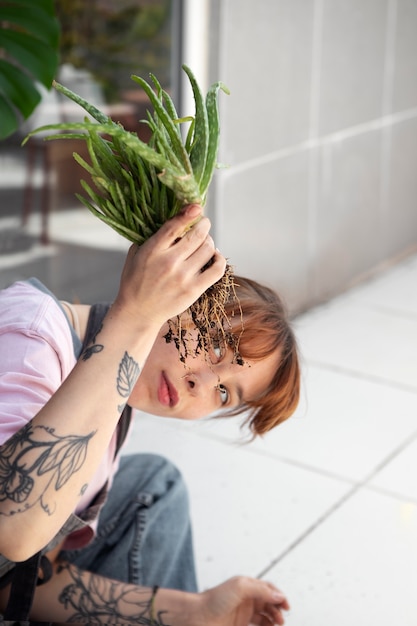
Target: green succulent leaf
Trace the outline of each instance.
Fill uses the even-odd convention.
[[[147,143],[143,142],[136,133],[129,132],[84,99],[54,81],[54,87],[62,94],[81,106],[93,119],[85,117],[85,121],[47,125],[37,129],[28,135],[24,142],[39,132],[47,133],[46,140],[54,140],[75,137],[86,141],[90,160],[89,164],[76,153],[73,157],[91,178],[96,190],[83,180],[82,185],[88,197],[81,200],[94,214],[131,241],[141,243],[151,236],[165,221],[177,213],[185,204],[194,203],[205,205],[207,190],[215,170],[220,129],[217,103],[218,91],[229,91],[220,81],[211,87],[205,99],[190,68],[183,66],[193,91],[195,104],[195,116],[179,118],[173,102],[154,75],[150,76],[153,85],[135,75],[131,78],[145,91],[153,108],[153,112],[148,111],[147,123],[151,132],[151,140]],[[180,127],[183,123],[189,126],[184,140]]]

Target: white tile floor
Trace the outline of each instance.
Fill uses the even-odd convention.
[[[264,438],[244,446],[237,424],[232,420],[213,420],[191,423],[138,415],[127,451],[138,450],[154,451],[170,458],[182,469],[188,483],[191,498],[198,572],[201,588],[209,587],[236,573],[261,576],[277,583],[289,596],[292,607],[287,619],[288,626],[417,626],[417,343],[417,255],[370,281],[296,319],[295,324],[304,363],[303,396],[297,415]],[[86,244],[90,243],[93,223],[99,248],[124,249],[126,244],[84,210],[70,213],[70,223],[65,212],[53,214],[51,222],[52,241],[80,242],[87,232]],[[29,258],[3,258],[2,264],[30,262],[30,255],[51,253],[51,247],[29,251]],[[28,228],[38,231],[36,220]]]
[[[314,309],[295,321],[304,363],[303,400],[296,416],[261,440],[248,445],[235,444],[239,434],[236,424],[220,420],[191,424],[139,415],[128,448],[159,452],[176,462],[186,476],[191,496],[199,580],[204,589],[236,573],[264,577],[277,583],[289,595],[292,607],[287,619],[288,626],[417,626],[417,260],[416,256],[323,306]]]

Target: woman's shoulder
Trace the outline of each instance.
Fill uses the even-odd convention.
[[[76,359],[72,338],[68,322],[56,298],[29,281],[19,281],[0,291],[0,353],[2,357],[0,361],[0,442],[5,441],[25,423],[31,419],[50,398],[75,365]]]
[[[10,326],[17,328],[22,327],[35,329],[41,323],[45,315],[54,315],[61,311],[58,302],[51,292],[37,279],[29,279],[16,282],[5,288],[0,291],[0,329],[4,330]]]
[[[73,340],[67,318],[57,298],[37,279],[30,279],[16,282],[0,291],[0,334],[21,333],[29,335],[38,335],[55,347],[66,345],[72,346]]]

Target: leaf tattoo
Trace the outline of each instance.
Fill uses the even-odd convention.
[[[88,443],[95,433],[93,432],[87,435],[78,435],[60,436],[56,434],[54,429],[42,426],[34,427],[30,421],[26,426],[19,431],[0,448],[0,501],[12,501],[18,506],[9,515],[15,514],[33,507],[38,501],[45,512],[51,515],[55,507],[46,500],[50,498],[51,489],[56,492],[61,489],[84,464],[87,454]],[[33,499],[32,494],[35,484],[42,485],[38,495]]]
[[[125,351],[123,358],[119,365],[117,380],[117,390],[121,397],[125,398],[129,397],[140,373],[140,368],[136,361]]]
[[[71,475],[78,471],[82,466],[85,460],[87,452],[87,444],[91,434],[86,437],[72,436],[68,436],[64,438],[58,438],[43,459],[38,468],[38,475],[42,475],[48,472],[56,470],[56,480],[55,489],[58,490],[70,479]]]

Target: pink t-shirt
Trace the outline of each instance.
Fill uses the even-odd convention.
[[[18,282],[0,292],[0,446],[32,419],[60,386],[75,365],[76,359],[70,326],[65,314],[58,303],[53,297],[27,282]],[[117,436],[115,432],[109,446],[96,472],[78,503],[75,513],[78,514],[88,506],[106,482],[110,483],[118,465],[115,453]],[[97,520],[82,532],[77,534],[68,542],[73,548],[86,543],[94,535]]]

